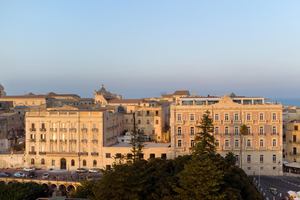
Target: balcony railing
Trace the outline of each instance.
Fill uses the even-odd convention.
[[[46,152],[39,152],[39,155],[46,155]]]
[[[46,128],[40,128],[40,132],[46,132]]]
[[[40,139],[40,142],[46,142],[46,139]]]
[[[29,154],[32,155],[36,155],[36,151],[29,151]]]
[[[60,128],[60,132],[67,132],[67,128]]]
[[[97,144],[98,142],[98,140],[97,139],[93,139],[92,142],[92,143]]]
[[[79,152],[78,155],[81,156],[88,156],[88,152]]]
[[[36,130],[36,128],[31,128],[29,129],[31,132],[35,132]]]
[[[98,156],[100,154],[97,152],[92,152],[91,155],[94,156]]]
[[[57,139],[50,139],[50,142],[57,142]]]
[[[36,139],[34,138],[30,138],[29,141],[32,142],[36,142]]]
[[[69,142],[74,143],[78,142],[77,141],[76,139],[70,139]]]
[[[63,143],[67,143],[67,140],[65,139],[60,139],[60,142]]]
[[[75,128],[70,128],[69,131],[73,133],[76,133],[77,131],[77,129]]]
[[[86,133],[88,129],[87,128],[83,128],[82,127],[81,132]]]
[[[87,143],[88,140],[86,139],[82,139],[81,142],[86,143]]]
[[[92,128],[92,132],[98,132],[98,128]]]
[[[50,128],[50,132],[57,132],[57,128]]]

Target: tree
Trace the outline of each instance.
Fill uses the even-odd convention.
[[[139,160],[141,160],[142,150],[144,146],[143,147],[143,143],[142,134],[140,130],[137,130],[136,124],[135,111],[133,114],[133,132],[131,140],[131,144],[132,148],[131,150],[132,154],[132,158],[130,159],[134,162],[133,163]]]
[[[228,152],[225,157],[225,159],[226,163],[230,166],[235,166],[236,162],[236,158],[234,154],[232,152]]]
[[[211,117],[210,118],[210,113],[211,112],[207,111],[203,114],[201,121],[201,123],[199,127],[200,128],[200,132],[196,134],[195,142],[196,142],[195,146],[193,149],[193,153],[199,155],[205,153],[211,154],[215,154],[216,150],[215,144],[215,140],[213,134],[213,121]]]
[[[242,164],[243,160],[242,158],[243,148],[243,142],[244,136],[248,134],[248,128],[244,123],[240,128],[240,168],[242,168]]]

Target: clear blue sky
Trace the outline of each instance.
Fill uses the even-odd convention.
[[[204,1],[160,0],[147,1],[139,0],[134,1],[116,0],[98,1],[86,0],[42,0],[31,1],[0,0],[0,83],[4,85],[8,94],[21,94],[26,92],[45,93],[50,91],[78,93],[82,96],[92,96],[93,91],[103,83],[106,87],[127,97],[157,96],[162,92],[167,92],[177,89],[189,89],[193,92],[204,95],[211,94],[225,94],[232,91],[238,94],[249,95],[261,95],[269,97],[300,97],[300,1],[264,0],[208,0]]]

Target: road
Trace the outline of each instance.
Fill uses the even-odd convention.
[[[76,173],[75,171],[59,170],[36,170],[34,171],[36,176],[34,179],[42,179],[43,174],[45,173],[49,173],[49,178],[45,179],[46,180],[50,180],[69,181],[77,181],[79,182],[84,180],[88,180],[99,179],[101,176],[101,174],[97,173]],[[18,172],[22,172],[26,174],[27,176],[29,173],[30,172],[26,172],[21,169],[0,169],[0,172],[6,172],[10,174],[11,174],[12,177],[14,173]]]
[[[296,192],[300,190],[300,178],[298,177],[278,176],[260,176],[260,179],[256,176],[257,183],[261,182],[260,183],[260,190],[265,194],[265,198],[271,200],[282,200],[286,196],[287,192],[291,190]],[[276,196],[271,192],[270,188],[276,188],[277,192]]]

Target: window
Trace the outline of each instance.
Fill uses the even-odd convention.
[[[219,127],[216,127],[214,128],[215,132],[214,130],[215,134],[217,134],[219,133]]]
[[[97,161],[95,160],[93,160],[93,167],[97,167]]]
[[[248,134],[251,134],[251,127],[249,126],[247,126]]]
[[[239,135],[239,127],[236,126],[234,129],[234,131],[235,135]]]
[[[235,121],[238,121],[239,120],[239,116],[238,113],[235,113],[234,118]]]
[[[177,145],[179,147],[181,147],[182,143],[181,145],[181,140],[178,140]]]
[[[273,126],[272,129],[272,134],[276,135],[277,134],[277,130],[276,126]]]
[[[149,157],[150,159],[154,159],[155,158],[155,154],[153,153],[151,153]]]
[[[35,161],[32,157],[31,161],[31,165],[34,165],[35,163]]]
[[[158,116],[159,114],[159,112],[157,111],[155,111],[155,115]]]
[[[229,133],[229,128],[227,127],[225,127],[225,135],[228,135]]]
[[[276,163],[276,155],[273,155],[272,157],[273,163]]]
[[[273,113],[272,115],[272,119],[273,121],[277,120],[277,116],[276,113]]]
[[[251,140],[249,138],[247,141],[247,147],[251,147]]]
[[[194,121],[195,119],[195,115],[194,114],[190,114],[190,121]]]
[[[215,120],[218,121],[219,119],[219,114],[215,114]]]
[[[121,153],[116,153],[116,158],[121,158],[122,157]]]
[[[251,155],[247,155],[247,163],[251,163]]]
[[[165,159],[163,160],[167,159],[167,155],[164,153],[161,154],[161,159]]]
[[[106,153],[106,158],[111,158],[111,153]]]
[[[229,147],[229,140],[225,140],[225,147]]]
[[[72,158],[71,162],[71,166],[75,166],[75,162]]]
[[[216,147],[219,147],[219,140],[215,140],[215,143]]]
[[[293,142],[296,142],[297,140],[296,135],[293,135]]]
[[[52,166],[55,166],[55,160],[52,160],[51,163]]]
[[[239,163],[239,155],[235,155],[236,161],[236,163]]]
[[[227,121],[229,121],[229,115],[227,114],[225,114],[224,120]]]
[[[182,133],[181,127],[178,127],[177,130],[177,134],[179,135],[183,134]]]
[[[251,114],[249,112],[246,116],[246,120],[249,121],[251,120]]]
[[[295,131],[298,131],[298,125],[295,125],[294,128]]]
[[[264,140],[262,139],[260,139],[260,147],[264,147]]]
[[[194,135],[194,127],[190,127],[190,135]]]
[[[159,124],[159,120],[156,120],[156,124]]]
[[[235,146],[236,148],[239,147],[239,140],[235,140]]]
[[[45,159],[42,158],[41,161],[41,165],[44,165],[45,163]]]
[[[264,120],[264,115],[265,114],[261,113],[259,115],[259,120],[262,121]]]
[[[297,148],[295,147],[293,147],[293,155],[296,155],[297,153]]]
[[[264,161],[264,155],[260,155],[260,163],[263,163]]]
[[[150,115],[150,111],[147,110],[146,113],[147,117],[148,116]]]
[[[86,160],[83,160],[83,166],[85,167],[87,164]]]
[[[272,142],[272,146],[275,147],[277,146],[277,142],[276,139],[273,139]]]
[[[111,169],[111,165],[106,165],[106,169],[109,170]]]
[[[141,124],[141,120],[139,118],[138,123],[139,124]]]
[[[147,124],[150,124],[150,120],[147,120]]]
[[[260,135],[264,135],[264,128],[265,127],[261,126],[259,128],[259,133]]]
[[[182,119],[182,118],[181,114],[177,114],[177,121],[181,121]]]
[[[191,147],[194,147],[195,145],[195,144],[194,140],[191,140]]]

